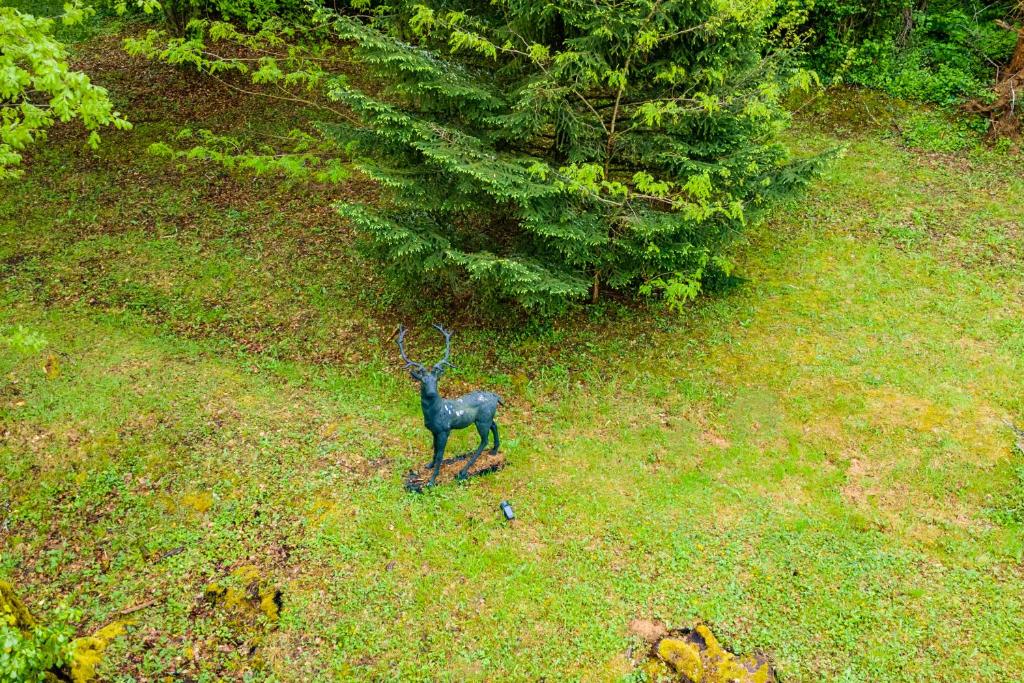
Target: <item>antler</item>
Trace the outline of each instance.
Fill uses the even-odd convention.
[[[406,368],[411,367],[415,367],[422,371],[427,370],[423,364],[410,360],[406,354],[404,347],[404,337],[407,331],[404,325],[400,325],[397,341],[401,357],[406,363]]]
[[[453,368],[456,367],[449,362],[450,352],[450,339],[453,331],[445,330],[443,326],[439,324],[432,325],[445,337],[445,347],[444,358],[433,366],[433,370],[440,370],[445,366]]]

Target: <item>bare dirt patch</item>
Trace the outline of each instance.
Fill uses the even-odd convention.
[[[467,473],[466,478],[478,476],[497,471],[503,468],[507,462],[503,453],[493,453],[485,450],[476,460]],[[442,464],[436,480],[435,485],[456,481],[460,473],[468,461],[471,453],[467,453],[450,459],[445,459]],[[412,470],[405,476],[405,486],[409,491],[422,492],[426,488],[432,474],[432,470],[427,463],[416,470]]]
[[[669,635],[669,629],[662,621],[655,619],[642,619],[638,618],[629,622],[627,629],[629,635],[637,636],[642,640],[652,645],[661,639]]]

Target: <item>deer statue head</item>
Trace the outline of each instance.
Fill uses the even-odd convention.
[[[428,370],[424,364],[410,360],[407,355],[404,346],[404,339],[407,329],[403,326],[399,327],[398,344],[401,357],[406,363],[406,368],[410,368],[410,373],[413,379],[420,382],[425,393],[437,393],[437,382],[447,367],[455,367],[449,362],[450,352],[450,340],[452,332],[438,323],[433,325],[445,338],[445,346],[444,357]]]

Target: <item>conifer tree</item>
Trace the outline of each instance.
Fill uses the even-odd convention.
[[[778,101],[787,86],[808,86],[811,76],[802,72],[783,73],[779,58],[763,55],[765,26],[774,9],[772,0],[737,2],[730,0],[493,0],[488,2],[424,1],[391,3],[371,19],[331,14],[328,20],[367,74],[371,89],[336,80],[330,95],[356,112],[360,124],[324,123],[325,132],[351,150],[360,169],[387,190],[382,207],[343,204],[339,210],[370,238],[377,253],[401,274],[422,282],[514,301],[526,307],[554,311],[572,299],[597,298],[604,289],[660,291],[676,306],[695,296],[709,273],[729,267],[720,249],[768,199],[805,181],[815,162],[792,162],[775,136],[786,120]]]

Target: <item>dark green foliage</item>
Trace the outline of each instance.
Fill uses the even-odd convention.
[[[774,7],[769,1],[728,9],[716,2],[528,2],[504,0],[490,3],[396,3],[370,23],[333,14],[331,20],[339,38],[352,42],[352,56],[372,77],[373,93],[338,79],[330,94],[357,114],[360,125],[329,123],[322,128],[356,157],[358,167],[388,190],[383,209],[346,204],[339,208],[370,240],[375,251],[400,275],[438,289],[505,300],[549,312],[608,287],[624,291],[663,291],[677,305],[697,294],[706,275],[729,268],[719,249],[768,198],[802,183],[811,170],[808,164],[793,164],[773,136],[786,119],[776,103],[783,90],[780,59],[762,59],[766,21]],[[788,73],[789,84],[809,85],[805,73]]]
[[[259,29],[263,23],[269,20],[297,20],[309,15],[309,4],[304,0],[104,0],[119,13],[132,13],[141,16],[159,17],[164,27],[174,35],[181,36],[189,32],[190,22],[201,19],[228,21],[253,30]]]
[[[829,78],[881,89],[899,97],[942,104],[950,104],[986,94],[991,87],[996,65],[1004,63],[1013,49],[1015,34],[997,25],[996,20],[1011,18],[1014,1],[952,0],[925,2],[918,0],[791,0],[781,11],[784,23],[797,25],[794,31],[806,38],[811,66]]]

